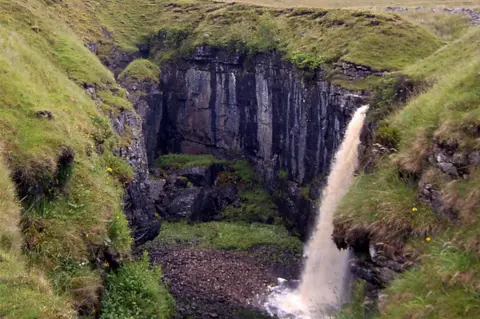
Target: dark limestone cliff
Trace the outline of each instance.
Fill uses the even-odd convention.
[[[290,180],[303,184],[328,170],[331,157],[339,142],[351,114],[363,101],[361,96],[329,83],[321,70],[308,79],[299,70],[276,54],[259,54],[253,57],[234,54],[208,47],[198,49],[189,57],[164,65],[161,70],[160,83],[163,111],[161,134],[157,140],[156,155],[163,152],[179,152],[190,153],[215,152],[226,154],[245,153],[259,166],[267,185],[271,185],[280,170],[285,170]],[[153,145],[147,145],[148,152],[152,152]]]
[[[228,158],[246,155],[256,167],[263,178],[266,187],[272,194],[276,192],[281,212],[291,227],[304,237],[307,235],[315,210],[314,200],[321,194],[316,190],[328,172],[330,162],[353,111],[364,103],[365,97],[363,93],[349,91],[328,81],[323,69],[311,74],[298,69],[274,53],[251,56],[232,53],[210,47],[199,47],[193,54],[162,64],[159,83],[123,84],[129,89],[134,106],[144,121],[143,128],[148,161],[151,166],[155,158],[162,154],[173,152],[196,154],[209,153]],[[313,182],[315,187],[306,194],[300,189]],[[279,177],[282,170],[288,177],[289,183]]]

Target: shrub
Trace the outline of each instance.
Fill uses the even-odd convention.
[[[400,140],[400,135],[399,130],[395,128],[390,126],[387,122],[383,121],[376,130],[376,141],[386,147],[391,148],[395,148],[397,147]]]
[[[235,174],[241,178],[243,182],[248,184],[250,183],[254,183],[258,181],[258,177],[250,164],[247,160],[237,160],[233,165],[234,170]]]
[[[279,178],[282,180],[287,180],[288,178],[288,172],[287,174],[286,170],[280,170],[279,174]]]
[[[160,282],[162,274],[160,268],[156,267],[151,268],[149,265],[149,256],[145,253],[142,259],[138,261],[129,263],[121,267],[118,272],[112,273],[107,276],[106,290],[102,302],[102,310],[101,319],[147,319],[160,318],[162,319],[171,318],[174,312],[174,302],[173,298],[165,287]]]
[[[112,217],[109,223],[109,228],[108,239],[105,244],[112,247],[116,251],[123,253],[128,253],[132,244],[133,240],[131,236],[130,230],[127,219],[125,215],[119,207],[116,208],[114,212]]]

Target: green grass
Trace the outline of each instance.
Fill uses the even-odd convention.
[[[160,168],[183,169],[192,167],[197,166],[209,166],[215,163],[221,163],[225,164],[229,162],[227,161],[215,158],[213,155],[206,154],[194,155],[186,154],[170,153],[159,157],[156,162],[156,166]]]
[[[34,269],[27,269],[25,258],[20,254],[22,243],[20,228],[20,207],[14,195],[15,189],[10,179],[10,172],[4,163],[3,154],[0,152],[0,186],[2,190],[0,194],[0,316],[6,319],[27,318],[74,318],[73,308],[66,299],[58,296],[53,293],[50,285],[42,273]]]
[[[270,195],[263,189],[261,185],[257,187],[249,187],[241,190],[239,196],[240,198],[238,207],[231,205],[226,208],[222,213],[222,217],[230,221],[241,221],[251,223],[253,222],[271,224],[281,224],[281,220],[276,207]]]
[[[174,223],[164,222],[162,226],[162,230],[156,240],[168,244],[183,243],[187,242],[205,248],[211,248],[225,250],[246,250],[258,244],[271,245],[298,250],[301,250],[302,244],[299,239],[291,235],[281,226],[273,225],[237,223],[219,222],[210,222],[191,225],[184,223]]]
[[[387,298],[381,305],[381,318],[474,318],[480,315],[478,286],[480,263],[480,248],[477,243],[480,238],[478,208],[480,204],[478,197],[478,188],[480,184],[479,170],[470,166],[465,167],[469,174],[457,180],[443,173],[427,159],[432,156],[436,142],[454,147],[456,152],[468,154],[480,150],[476,127],[480,120],[480,92],[478,88],[480,69],[477,41],[469,41],[478,36],[478,28],[412,67],[406,71],[423,79],[433,79],[432,86],[413,98],[401,109],[393,109],[393,113],[384,120],[382,125],[395,133],[396,153],[380,159],[375,170],[359,175],[338,209],[335,223],[338,231],[348,240],[354,240],[358,234],[366,233],[370,239],[401,252],[404,248],[419,255],[418,265],[405,273],[401,280],[396,281],[386,290]],[[457,212],[458,220],[452,221],[435,215],[430,208],[418,201],[419,181],[432,184],[442,193],[445,207]],[[453,57],[458,53],[464,58],[459,61]],[[447,66],[442,70],[443,62]]]
[[[468,31],[466,35],[454,41],[450,44],[442,48],[433,54],[415,64],[412,65],[406,68],[405,73],[410,76],[416,78],[425,79],[432,81],[436,80],[444,74],[448,74],[454,71],[459,67],[463,67],[471,62],[472,58],[480,54],[480,28],[476,27]]]
[[[130,63],[122,72],[119,76],[119,80],[128,82],[133,81],[137,81],[139,82],[150,81],[158,84],[160,71],[158,66],[154,64],[150,61],[145,59],[138,59]]]
[[[463,149],[478,147],[468,128],[478,121],[476,86],[478,63],[470,61],[463,70],[455,60],[465,60],[478,53],[477,31],[472,31],[430,57],[426,58],[444,43],[424,29],[390,14],[340,10],[273,9],[240,4],[230,5],[208,1],[122,0],[67,0],[63,1],[17,0],[0,0],[0,141],[8,169],[2,164],[0,182],[7,191],[0,194],[0,316],[10,318],[66,318],[75,316],[71,311],[81,308],[93,316],[99,300],[103,268],[89,260],[98,257],[95,252],[107,249],[121,256],[128,255],[132,241],[125,217],[121,211],[122,187],[132,179],[132,170],[126,163],[113,155],[115,149],[128,144],[129,136],[119,137],[113,131],[107,115],[114,117],[121,110],[131,110],[125,91],[119,88],[112,73],[84,45],[98,43],[98,55],[106,60],[110,50],[116,46],[122,53],[134,53],[138,44],[148,42],[156,46],[158,31],[167,29],[167,58],[174,53],[187,53],[197,45],[211,44],[231,50],[244,49],[250,54],[275,49],[301,68],[311,69],[338,61],[348,61],[367,65],[375,69],[402,69],[423,58],[408,74],[437,77],[449,69],[450,79],[443,80],[429,93],[413,102],[405,110],[389,119],[389,125],[400,131],[398,163],[405,169],[415,168],[421,152],[409,153],[412,144],[428,147],[432,136],[456,139]],[[200,225],[166,224],[163,234],[165,240],[175,240],[194,235],[200,246],[227,249],[247,249],[256,244],[271,244],[300,249],[301,243],[277,225],[209,223]],[[476,219],[471,207],[479,180],[470,176],[465,182],[441,184],[456,198],[455,203],[464,213],[462,219]],[[27,184],[40,184],[46,191],[22,199],[20,208],[13,195],[13,185],[8,171]],[[218,160],[211,157],[171,155],[160,162],[179,168],[210,164]],[[156,78],[157,68],[147,61],[138,61],[128,67],[121,78]],[[255,184],[256,177],[246,161],[238,161],[233,164],[234,172],[246,186]],[[148,282],[148,289],[153,297],[160,288],[145,269],[132,266],[135,277]],[[247,188],[243,196],[253,203],[249,209],[256,211],[265,198],[264,194]],[[454,38],[462,33],[463,29],[450,28],[445,31],[433,25],[432,32]],[[73,156],[72,162],[59,170],[58,159],[67,152]],[[100,101],[93,101],[84,88],[95,87]],[[471,228],[462,233],[467,244],[477,232]],[[403,210],[406,204],[396,203],[396,189],[391,197],[393,207]],[[38,117],[37,112],[51,111],[53,119]],[[475,251],[473,243],[463,246],[457,243],[460,248]],[[402,188],[399,194],[412,197],[411,191]],[[417,224],[416,219],[403,218],[401,222]],[[418,132],[424,134],[423,138],[416,138]],[[41,268],[45,275],[34,270]],[[373,215],[381,218],[381,211]]]
[[[109,120],[84,90],[84,86],[95,86],[104,100],[116,107],[129,105],[122,95],[111,73],[86,49],[82,40],[72,30],[52,3],[32,0],[22,1],[0,1],[0,42],[3,50],[0,56],[0,85],[2,92],[0,99],[0,121],[1,141],[10,171],[23,183],[42,186],[45,190],[36,195],[30,192],[22,201],[22,217],[17,222],[23,233],[18,235],[22,240],[10,241],[23,248],[24,256],[9,257],[10,263],[0,263],[2,267],[17,267],[19,272],[12,272],[13,284],[2,287],[13,297],[0,306],[0,315],[15,318],[52,318],[73,316],[72,311],[81,308],[90,315],[94,314],[102,284],[101,271],[95,265],[81,266],[103,247],[121,255],[129,254],[132,241],[126,220],[120,207],[124,183],[132,180],[132,169],[124,162],[112,154],[123,140],[112,131]],[[70,153],[74,160],[59,169],[58,159],[65,153]],[[29,274],[29,267],[42,268],[48,281]],[[38,117],[36,112],[47,111],[53,114],[53,119]],[[25,286],[14,283],[25,272]],[[2,241],[8,242],[4,229],[0,229]],[[37,281],[43,281],[41,289],[36,289]],[[42,289],[51,291],[40,296]],[[102,146],[103,152],[96,152],[98,146]],[[10,277],[2,271],[0,277]],[[38,297],[38,303],[29,299]]]
[[[197,45],[210,45],[233,49],[241,49],[251,53],[261,52],[276,49],[284,54],[285,58],[303,69],[311,69],[340,60],[369,66],[378,70],[398,70],[422,57],[426,57],[440,47],[441,43],[426,31],[392,15],[342,10],[299,9],[295,10],[280,10],[238,5],[218,9],[208,14],[202,22],[192,26],[191,35],[184,40],[180,49],[187,52]],[[395,39],[396,46],[385,45],[391,39]]]
[[[133,107],[131,103],[123,96],[118,94],[117,92],[115,96],[110,89],[105,91],[100,91],[98,92],[98,96],[102,101],[103,103],[107,105],[109,109],[113,110],[117,110],[121,111],[126,110],[133,111]]]
[[[450,41],[459,38],[465,34],[470,26],[470,18],[465,15],[459,14],[450,14],[443,12],[434,12],[426,10],[421,11],[408,11],[399,13],[399,15],[423,27],[431,33],[446,41]]]
[[[440,128],[446,123],[459,119],[466,114],[474,111],[478,108],[480,100],[480,94],[478,90],[478,72],[480,69],[480,59],[473,59],[467,66],[458,68],[454,73],[447,74],[429,91],[421,95],[410,103],[401,111],[393,115],[390,120],[391,126],[397,128],[401,133],[400,140],[400,147],[405,155],[412,153],[414,142],[421,140],[418,136],[422,133],[423,139],[428,139],[441,132]]]
[[[336,222],[342,224],[346,223],[351,226],[365,228],[371,232],[374,238],[380,238],[385,241],[401,238],[408,233],[414,233],[422,238],[438,228],[437,218],[430,209],[418,200],[415,188],[399,178],[397,170],[393,167],[386,166],[371,174],[363,174],[358,176],[337,210],[338,216]]]
[[[57,319],[76,318],[76,315],[71,304],[66,299],[54,294],[49,284],[41,272],[31,270],[26,268],[25,262],[18,252],[12,254],[0,249],[0,275],[2,280],[0,282],[0,315],[6,319],[29,318],[48,318]]]
[[[102,312],[101,319],[166,319],[174,317],[175,305],[174,300],[164,285],[160,283],[162,275],[161,269],[157,266],[152,268],[149,265],[149,256],[145,253],[142,260],[125,264],[117,271],[108,275],[105,293],[102,300]]]
[[[469,7],[480,7],[480,2],[477,0],[466,1],[452,0],[418,1],[419,0],[376,0],[374,1],[366,0],[292,0],[240,0],[239,3],[252,3],[269,6],[280,7],[309,7],[332,8],[346,8],[350,7],[355,8],[376,9],[381,10],[388,6],[397,6],[415,8],[419,6],[422,6],[430,8],[435,7],[456,7],[460,6]]]
[[[233,167],[235,175],[240,177],[243,182],[247,184],[256,183],[259,179],[256,173],[253,169],[251,164],[246,160],[238,160],[234,162]]]
[[[275,49],[282,53],[286,59],[303,68],[311,69],[340,60],[366,65],[379,70],[398,70],[432,53],[442,45],[440,41],[425,30],[392,14],[334,9],[286,9],[270,8],[241,4],[228,5],[223,3],[206,1],[181,1],[174,4],[165,0],[139,0],[133,3],[127,0],[93,1],[69,0],[73,4],[67,9],[63,3],[55,5],[71,19],[82,36],[94,40],[102,34],[101,25],[116,39],[107,43],[100,53],[104,55],[114,43],[126,52],[136,51],[136,46],[158,31],[164,30],[158,34],[167,34],[165,51],[159,54],[163,57],[153,60],[164,61],[166,55],[172,58],[172,52],[188,53],[195,47],[201,45],[213,45],[231,50],[240,49],[253,53]],[[387,45],[395,38],[395,46]],[[152,46],[156,47],[156,39],[153,39]],[[159,52],[151,52],[154,57]]]
[[[478,289],[480,274],[480,263],[477,256],[470,254],[458,249],[447,240],[434,238],[427,249],[427,253],[423,256],[421,264],[417,267],[406,272],[401,279],[395,282],[386,290],[388,298],[381,310],[381,318],[404,318],[414,316],[420,318],[475,318],[480,316],[480,293]]]

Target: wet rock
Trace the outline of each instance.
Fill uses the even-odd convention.
[[[176,197],[174,198],[166,210],[166,219],[180,219],[187,218],[191,217],[194,211],[194,205],[197,198],[200,192],[200,188],[190,188],[186,189]]]
[[[94,100],[98,99],[97,98],[96,89],[94,86],[86,85],[85,86],[85,90],[88,95],[90,95],[90,97]]]
[[[462,177],[468,174],[468,166],[470,158],[469,154],[459,151],[457,143],[448,143],[434,138],[435,142],[435,146],[431,156],[430,155],[429,161],[440,169],[444,173],[449,175],[454,178]]]
[[[212,47],[196,48],[193,54],[162,66],[159,88],[162,93],[162,112],[161,127],[156,144],[147,143],[153,147],[162,146],[162,153],[177,152],[194,154],[203,153],[216,153],[228,156],[240,153],[246,154],[258,167],[266,185],[275,185],[277,172],[284,169],[290,178],[300,184],[307,183],[317,175],[327,173],[331,158],[341,139],[346,126],[354,110],[365,102],[362,92],[352,92],[331,84],[326,80],[323,70],[316,72],[313,80],[304,78],[303,73],[276,54],[258,54],[249,58],[249,67],[244,67],[247,56],[237,53],[232,54]],[[355,68],[345,66],[353,77],[371,71],[361,66]]]
[[[383,71],[376,71],[366,66],[359,65],[347,62],[342,62],[336,66],[336,70],[341,72],[342,73],[346,76],[352,78],[365,78],[365,77],[374,75],[377,76],[381,76],[385,74],[387,72]]]
[[[142,129],[142,121],[136,114],[128,110],[119,111],[118,117],[111,119],[112,125],[115,131],[120,135],[124,135],[127,129],[131,132],[131,143],[126,147],[122,147],[116,151],[117,155],[125,159],[134,170],[134,178],[126,188],[126,193],[124,197],[124,209],[132,231],[132,235],[136,244],[141,244],[156,237],[160,230],[160,222],[157,217],[157,212],[150,188],[150,178],[144,137]]]
[[[398,12],[407,12],[408,10],[408,8],[396,7],[387,7],[386,6],[385,11]]]
[[[276,201],[279,211],[284,218],[287,224],[287,228],[295,231],[301,235],[303,239],[307,238],[310,232],[310,228],[313,227],[316,214],[318,207],[315,201],[308,198],[302,192],[302,188],[298,186],[298,184],[292,181],[287,181],[280,186],[280,194],[276,197]],[[315,195],[320,195],[318,191]]]
[[[452,163],[444,162],[441,158],[437,158],[438,164],[437,164],[441,171],[447,174],[454,176],[458,176],[458,172],[456,168]]]
[[[176,177],[174,184],[175,187],[180,188],[188,188],[189,184],[189,180],[185,177],[181,176],[177,176],[179,177]]]
[[[159,199],[164,192],[164,188],[166,184],[166,180],[164,179],[151,179],[149,180],[150,188],[150,199],[151,197],[154,201],[155,200]]]
[[[395,271],[389,268],[385,267],[380,267],[370,262],[362,261],[355,259],[350,263],[350,267],[353,275],[366,281],[378,288],[384,288],[391,283],[392,280],[398,276]]]
[[[469,164],[476,167],[480,167],[480,151],[476,151],[471,153],[468,155],[468,160]]]
[[[396,12],[406,12],[415,10],[416,11],[424,11],[429,10],[435,13],[439,13],[440,12],[450,14],[461,14],[467,16],[472,24],[480,24],[480,13],[474,9],[458,7],[454,8],[433,8],[417,7],[413,9],[409,8],[401,7],[389,7],[391,6],[385,8],[385,11]]]
[[[236,187],[233,185],[226,185],[222,187],[204,187],[195,200],[193,211],[191,216],[191,220],[196,221],[209,221],[220,218],[219,214],[229,205],[233,203],[238,199]]]
[[[118,76],[128,65],[132,60],[144,57],[141,51],[133,51],[127,52],[116,46],[112,46],[107,54],[100,56],[102,63],[106,66],[113,72],[115,76]],[[104,34],[109,32],[105,31]],[[109,34],[108,37],[112,37]]]
[[[178,172],[178,175],[185,177],[190,181],[192,182],[194,186],[200,187],[205,185],[207,179],[208,167],[202,166],[194,166],[196,167],[191,167]]]

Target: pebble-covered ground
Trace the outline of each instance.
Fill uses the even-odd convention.
[[[224,251],[212,249],[207,249],[186,245],[166,245],[158,244],[148,249],[153,262],[162,265],[165,281],[170,291],[176,299],[177,311],[177,318],[220,318],[224,319],[235,318],[262,318],[261,301],[269,292],[269,287],[277,284],[278,277],[293,279],[297,277],[300,269],[300,257],[287,251],[282,251],[275,247],[261,246],[254,247],[247,252],[237,251]]]

